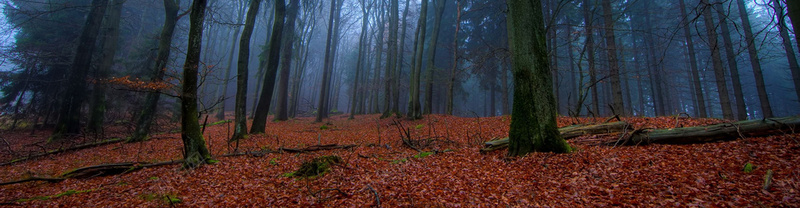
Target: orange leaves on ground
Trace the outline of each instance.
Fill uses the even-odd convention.
[[[110,78],[106,80],[95,80],[92,82],[103,82],[111,84],[121,85],[131,89],[138,90],[148,90],[152,91],[168,89],[174,86],[171,82],[175,78],[169,78],[168,80],[155,82],[147,81],[143,81],[138,78],[132,78],[129,76],[124,76],[122,77],[116,77]]]
[[[434,115],[415,121],[400,120],[414,139],[430,139],[435,141],[424,150],[440,152],[426,157],[404,145],[399,132],[391,119],[378,119],[378,115],[364,115],[348,121],[345,116],[337,116],[324,123],[314,123],[310,117],[269,123],[265,134],[253,135],[239,143],[239,151],[275,150],[281,147],[298,148],[323,144],[357,144],[357,148],[296,154],[269,153],[260,158],[247,156],[218,158],[219,163],[188,171],[180,170],[178,165],[145,169],[127,174],[50,184],[37,182],[0,187],[0,202],[12,202],[27,206],[103,206],[114,207],[169,206],[166,201],[147,196],[171,196],[182,200],[177,206],[208,207],[363,207],[377,204],[376,194],[384,207],[506,207],[554,206],[559,207],[592,206],[740,207],[745,206],[799,206],[800,174],[800,151],[799,134],[743,139],[730,142],[689,145],[657,145],[625,147],[592,146],[580,143],[583,138],[569,140],[578,151],[568,154],[536,153],[520,158],[506,158],[504,150],[482,154],[478,151],[483,141],[507,136],[510,118],[506,116],[485,118],[464,118]],[[117,144],[61,154],[0,168],[0,181],[10,181],[25,174],[54,175],[81,166],[128,161],[161,161],[181,158],[181,145],[179,134],[160,134],[146,142],[134,144]],[[310,179],[283,177],[287,173],[292,172],[304,161],[323,155],[337,155],[345,161],[321,177]],[[622,118],[637,128],[668,128],[703,125],[725,122],[721,120],[661,117],[657,118]],[[214,156],[233,151],[234,145],[226,142],[233,124],[209,126],[204,135]],[[559,118],[559,126],[593,122],[604,122],[605,118]],[[56,195],[71,190],[93,190],[88,192],[44,200],[18,202],[14,200]],[[768,190],[762,190],[763,177],[769,169],[773,171],[773,186]],[[748,173],[741,171],[747,162],[755,165],[754,172]],[[47,139],[42,135],[30,141]],[[24,144],[11,146],[21,149]],[[12,134],[26,135],[27,131]]]

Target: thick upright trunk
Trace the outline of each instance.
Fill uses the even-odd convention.
[[[745,35],[745,39],[754,76],[759,99],[760,101],[763,117],[768,118],[773,117],[773,114],[766,90],[765,84],[761,67],[760,59],[758,55],[758,51],[756,49],[755,41],[749,18],[749,14],[745,6],[744,0],[736,0],[739,11],[739,16],[741,17],[742,27]],[[800,21],[799,17],[797,21]]]
[[[250,51],[250,41],[261,0],[251,0],[247,13],[247,15],[239,44],[239,50],[237,64],[237,85],[235,101],[235,124],[234,133],[228,141],[234,141],[245,138],[247,131],[247,122],[246,109],[248,78]]]
[[[211,156],[207,148],[198,122],[197,99],[197,80],[199,61],[202,42],[203,26],[207,0],[194,0],[191,7],[189,37],[188,38],[188,48],[186,54],[186,59],[183,68],[183,80],[181,88],[181,136],[184,148],[184,168],[194,168],[209,162]]]
[[[410,86],[409,95],[410,93],[408,117],[412,119],[421,119],[422,114],[419,97],[421,71],[424,46],[426,29],[428,0],[422,0],[420,16],[418,22],[416,35],[414,43],[415,44],[414,57],[410,82]]]
[[[788,34],[788,29],[786,26],[785,18],[783,18],[784,14],[784,10],[779,0],[772,0],[774,10],[777,15],[778,19],[778,24],[780,32],[780,35],[783,41],[783,44],[789,64],[789,67],[791,72],[797,98],[798,101],[800,101],[800,70],[795,53],[792,47],[791,39]],[[799,48],[800,51],[800,45]]]
[[[277,70],[281,56],[280,51],[283,32],[284,21],[286,13],[286,6],[284,0],[275,0],[275,16],[273,24],[272,34],[269,41],[269,51],[268,62],[266,68],[266,72],[261,92],[250,131],[251,134],[262,133],[265,131],[268,114],[271,102],[277,74]]]
[[[738,67],[736,59],[736,54],[734,51],[734,47],[732,42],[729,28],[726,20],[727,16],[724,10],[722,3],[721,2],[716,4],[716,8],[719,20],[719,24],[721,29],[726,56],[732,82],[732,85],[734,93],[734,97],[736,109],[736,115],[737,120],[747,120],[747,115],[746,104],[744,101],[744,97],[740,80]]]
[[[612,99],[611,106],[617,115],[624,116],[626,115],[624,106],[621,86],[618,60],[616,52],[616,43],[614,31],[614,19],[612,16],[612,10],[610,0],[603,0],[602,4],[604,13],[605,35],[607,49],[607,53],[609,61],[611,88]]]
[[[100,59],[100,64],[96,70],[95,79],[96,81],[93,94],[90,118],[88,124],[88,130],[91,132],[101,132],[104,122],[106,107],[106,97],[105,97],[107,86],[105,82],[109,74],[114,63],[114,58],[118,49],[119,35],[119,28],[121,12],[124,1],[120,0],[113,0],[108,10],[108,14],[106,19],[104,22],[104,34],[101,40],[101,47],[102,51]]]
[[[549,70],[545,31],[543,22],[541,4],[535,1],[521,0],[509,0],[509,13],[508,17],[509,43],[512,53],[512,65],[514,73],[514,100],[509,137],[509,156],[524,156],[533,151],[544,152],[555,152],[559,153],[570,152],[571,148],[561,136],[556,125],[556,113],[555,98],[553,94],[551,75]]]
[[[58,123],[49,141],[58,140],[66,136],[80,134],[81,106],[85,99],[87,73],[91,66],[93,52],[95,48],[95,44],[108,3],[108,0],[92,0],[91,7],[79,39],[75,57],[74,58],[69,72],[66,91],[63,96]]]
[[[709,0],[702,0],[703,4],[707,5],[703,12],[703,16],[706,29],[708,36],[708,43],[712,56],[712,64],[714,69],[715,79],[720,100],[720,104],[723,112],[723,119],[733,120],[734,118],[729,97],[726,81],[724,74],[724,70],[719,49],[718,39],[718,35],[714,27],[715,25],[713,19],[711,10],[713,9],[708,1]]]
[[[156,58],[154,68],[151,69],[152,75],[150,82],[162,82],[166,72],[167,63],[169,59],[173,34],[177,23],[178,17],[179,4],[174,0],[163,0],[165,11],[165,18],[159,40],[159,47]],[[152,125],[153,119],[156,114],[157,106],[160,95],[159,91],[148,93],[145,100],[144,107],[139,116],[136,123],[136,128],[133,134],[129,140],[129,142],[135,142],[144,141],[150,130],[150,126]]]
[[[282,121],[288,120],[288,106],[289,86],[290,72],[292,64],[293,49],[295,38],[295,21],[297,17],[299,6],[299,0],[290,0],[286,21],[286,29],[282,32],[284,32],[285,41],[283,43],[283,50],[281,58],[281,66],[278,87],[278,91],[276,107],[276,116],[275,120]]]
[[[685,0],[680,0],[679,3],[682,17],[688,22],[683,23],[684,31],[684,35],[686,42],[687,46],[692,78],[692,83],[694,90],[694,96],[697,101],[695,104],[695,108],[698,110],[699,114],[698,116],[702,118],[708,117],[706,110],[705,104],[705,100],[703,94],[703,89],[700,80],[698,67],[697,65],[696,54],[688,20],[688,16],[686,12]]]
[[[427,83],[425,104],[424,107],[423,114],[432,114],[433,85],[433,81],[434,71],[436,70],[435,63],[436,51],[441,22],[445,4],[444,3],[445,0],[435,0],[435,5],[434,24],[433,29],[428,47],[427,57],[426,62],[427,71],[426,82]]]

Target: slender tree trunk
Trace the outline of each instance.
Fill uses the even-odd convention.
[[[330,67],[333,60],[332,54],[336,52],[331,50],[333,49],[332,43],[334,34],[334,20],[337,15],[337,6],[338,0],[333,0],[330,8],[330,12],[328,24],[328,28],[326,41],[324,62],[324,66],[320,91],[317,113],[316,122],[322,122],[323,119],[328,118],[328,112],[326,111],[328,103],[327,102],[327,96],[329,92],[328,86],[330,81],[329,78],[332,70]]]
[[[183,69],[183,80],[181,90],[181,135],[184,146],[184,168],[193,168],[198,167],[202,164],[209,163],[211,157],[204,140],[198,120],[197,101],[197,80],[199,61],[203,30],[203,25],[207,1],[205,0],[194,0],[191,7],[189,36],[187,54]]]
[[[107,86],[105,82],[109,74],[114,63],[114,59],[118,48],[119,36],[119,28],[121,12],[124,1],[120,0],[113,0],[109,8],[107,17],[104,23],[104,34],[101,40],[101,51],[100,64],[97,68],[95,78],[96,80],[91,107],[91,112],[88,124],[88,131],[97,133],[102,132],[102,129],[104,122],[106,107],[106,99],[105,95],[107,90]]]
[[[533,151],[562,153],[571,151],[570,147],[561,136],[556,125],[556,113],[555,98],[553,94],[551,76],[548,64],[548,59],[545,32],[542,16],[541,4],[537,1],[519,0],[509,0],[509,13],[507,18],[509,34],[509,43],[512,53],[512,62],[515,87],[511,126],[509,132],[509,156],[524,156]]]
[[[393,84],[394,85],[393,90],[394,90],[393,95],[393,111],[400,115],[400,79],[403,69],[405,53],[405,44],[406,34],[408,23],[407,19],[409,12],[409,8],[410,0],[406,0],[405,7],[402,18],[403,19],[401,36],[400,37],[400,43],[398,47],[398,60],[395,74],[395,78]]]
[[[384,111],[381,117],[385,118],[389,117],[393,113],[390,101],[392,97],[392,85],[398,77],[395,77],[395,72],[397,69],[397,43],[399,15],[399,4],[398,0],[390,0],[389,19],[389,36],[387,48],[388,48],[387,59],[387,63],[385,73],[385,77],[389,78],[385,82]]]
[[[178,0],[163,0],[165,11],[165,18],[159,40],[159,47],[154,67],[151,71],[152,73],[151,82],[162,82],[166,72],[167,63],[169,60],[173,35],[178,18],[179,3]],[[156,114],[158,101],[160,97],[160,92],[158,91],[148,93],[145,100],[144,107],[139,116],[136,123],[136,128],[133,134],[129,140],[129,142],[135,142],[144,141],[148,134],[154,118]]]
[[[440,31],[441,21],[445,5],[444,2],[446,0],[434,0],[435,4],[434,24],[432,33],[428,48],[426,63],[427,71],[426,82],[427,84],[425,105],[423,110],[423,114],[432,114],[433,84],[433,80],[434,72],[436,69],[435,65],[436,55],[436,51],[439,33]]]
[[[424,46],[426,30],[428,0],[422,0],[421,9],[416,36],[414,41],[415,47],[413,64],[411,76],[410,91],[409,111],[407,116],[412,119],[420,119],[422,116],[419,94],[420,88],[420,79]]]
[[[220,107],[216,114],[216,118],[220,120],[225,119],[224,115],[225,111],[226,101],[225,95],[226,96],[231,78],[231,73],[234,69],[234,60],[236,49],[237,44],[236,43],[240,35],[241,31],[241,27],[237,25],[235,27],[231,42],[231,47],[230,51],[228,55],[227,68],[225,71],[225,74],[223,83],[218,89],[215,97],[220,102]],[[247,4],[242,0],[237,0],[236,4],[238,4],[237,24],[241,24],[244,19],[245,13],[245,7]]]
[[[92,0],[91,7],[79,39],[75,57],[74,57],[68,77],[67,88],[62,99],[62,104],[59,115],[59,119],[55,129],[49,141],[59,140],[67,136],[75,135],[80,133],[81,107],[85,99],[86,85],[86,80],[88,72],[91,66],[93,52],[95,48],[95,44],[108,3],[108,0]]]
[[[453,61],[448,82],[447,100],[445,112],[448,115],[453,115],[454,95],[454,91],[456,75],[456,71],[458,67],[458,63],[459,59],[458,54],[458,33],[460,32],[461,22],[461,12],[462,14],[461,2],[460,0],[456,0],[456,19],[454,36],[453,43]],[[502,70],[499,72],[502,73]],[[505,114],[505,110],[503,113]]]
[[[277,70],[280,60],[280,51],[283,32],[284,21],[286,14],[286,5],[284,0],[275,0],[275,16],[273,24],[272,34],[269,41],[269,47],[270,45],[268,60],[265,77],[261,92],[250,131],[251,134],[261,133],[265,133],[266,124],[275,85],[275,81],[277,74]]]
[[[358,54],[354,84],[352,89],[351,102],[351,107],[349,119],[354,119],[354,115],[358,113],[357,108],[358,99],[360,87],[359,85],[360,83],[361,72],[363,69],[365,53],[365,44],[367,44],[368,27],[370,10],[371,10],[371,2],[368,6],[366,0],[362,0],[358,2],[360,2],[362,7],[362,24],[361,33],[359,37],[359,43]]]
[[[746,104],[744,101],[744,97],[740,80],[738,67],[731,37],[730,30],[726,21],[727,15],[726,15],[721,1],[715,4],[716,8],[723,39],[724,47],[726,55],[728,65],[730,72],[734,94],[734,97],[736,109],[736,116],[737,120],[747,120],[747,115]]]
[[[248,9],[244,27],[240,40],[237,64],[237,86],[235,100],[235,124],[234,133],[228,141],[236,141],[245,138],[247,131],[247,125],[246,108],[249,64],[251,35],[252,35],[256,17],[262,0],[251,0]]]
[[[627,115],[625,112],[624,104],[620,79],[619,67],[616,49],[617,46],[614,31],[614,19],[612,15],[612,10],[610,0],[603,0],[602,4],[604,12],[604,17],[606,42],[608,50],[607,53],[609,61],[610,73],[612,100],[611,105],[616,114],[623,116]]]
[[[277,108],[276,120],[280,121],[284,121],[288,120],[288,98],[289,94],[288,90],[289,86],[290,72],[292,64],[293,49],[295,38],[295,20],[297,17],[299,6],[299,0],[290,0],[289,8],[287,12],[286,27],[288,27],[284,31],[284,36],[285,38],[281,60],[281,64],[280,77],[278,85]]]
[[[781,5],[779,0],[772,0],[774,10],[778,17],[778,24],[780,32],[780,35],[783,41],[783,44],[789,64],[789,66],[792,76],[793,83],[794,83],[797,99],[800,103],[800,70],[795,53],[792,47],[791,39],[788,34],[788,29],[786,26],[785,18],[783,17],[785,13],[782,5]],[[799,51],[800,50],[800,46],[798,46]]]
[[[379,3],[376,9],[375,17],[376,21],[382,24],[377,24],[377,28],[378,32],[376,38],[377,44],[375,45],[376,51],[374,59],[376,63],[372,69],[373,73],[372,84],[371,84],[374,88],[372,91],[373,96],[371,98],[371,108],[370,113],[379,113],[378,100],[380,88],[381,74],[380,70],[382,61],[382,56],[384,52],[383,48],[384,44],[385,24],[385,19],[384,15],[385,13],[385,9],[383,3]],[[389,58],[387,54],[387,63]]]
[[[774,117],[766,89],[759,56],[756,48],[754,36],[749,18],[749,14],[745,5],[744,0],[736,0],[742,24],[742,28],[744,31],[745,39],[754,76],[759,99],[764,118]],[[800,21],[799,17],[797,21]]]
[[[686,40],[690,65],[691,70],[692,82],[694,89],[694,95],[697,101],[695,108],[697,108],[699,113],[698,117],[704,118],[708,117],[705,106],[705,100],[703,94],[703,90],[699,75],[699,71],[697,65],[696,54],[689,24],[688,20],[688,16],[686,12],[685,0],[680,0],[679,2],[682,16],[687,22],[683,23],[684,29],[684,36]]]
[[[723,119],[733,120],[734,118],[729,97],[728,90],[724,74],[724,68],[722,64],[720,52],[719,53],[718,35],[716,31],[715,31],[713,18],[711,10],[713,9],[708,1],[709,0],[702,0],[702,3],[706,6],[703,11],[703,16],[708,37],[708,44],[712,54],[712,63],[713,67],[720,100],[720,104],[723,112]]]
[[[586,37],[585,43],[587,55],[588,62],[588,66],[590,77],[590,86],[592,94],[592,104],[591,109],[592,113],[599,113],[599,102],[597,88],[597,82],[598,82],[596,74],[595,57],[594,47],[593,16],[591,13],[591,9],[592,5],[590,0],[583,0],[583,14],[585,22],[585,33]]]

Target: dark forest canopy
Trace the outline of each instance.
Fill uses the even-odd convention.
[[[263,0],[252,24],[248,57],[238,57],[245,41],[240,40],[245,28],[249,8],[253,8],[247,0],[209,0],[202,29],[197,92],[198,114],[232,120],[237,92],[241,93],[247,116],[258,118],[256,107],[267,106],[267,113],[291,117],[325,117],[340,114],[362,114],[407,115],[410,108],[425,114],[452,114],[464,117],[510,115],[514,89],[506,17],[508,9],[505,1],[433,0],[424,7],[421,0],[377,1],[354,0],[314,1],[310,0],[286,1],[282,5]],[[793,1],[777,0],[571,0],[543,0],[542,4],[553,85],[558,114],[566,116],[665,116],[687,114],[692,116],[739,120],[800,114],[800,72],[796,57],[800,50],[791,18],[796,16]],[[138,119],[149,93],[159,92],[157,116],[179,119],[180,87],[188,45],[191,1],[167,0],[178,5],[174,32],[168,45],[171,51],[159,51],[159,44],[164,38],[166,1],[38,0],[2,0],[0,75],[0,110],[15,121],[50,126],[58,124],[64,103],[81,103],[78,114],[80,123],[96,121],[98,112],[102,122],[126,122]],[[92,51],[81,51],[78,44],[96,2],[107,2]],[[65,97],[75,70],[85,70],[83,96]],[[246,62],[246,86],[237,90],[237,67]],[[92,56],[89,68],[75,69],[74,57]],[[121,6],[119,24],[113,24],[114,6]],[[116,29],[118,33],[115,44],[107,43]],[[162,66],[156,66],[160,54],[164,54]]]

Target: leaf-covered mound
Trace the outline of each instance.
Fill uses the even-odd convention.
[[[282,147],[295,149],[328,144],[357,144],[352,148],[297,153],[276,151],[254,156],[218,157],[235,149],[227,140],[232,124],[209,126],[205,133],[209,147],[219,162],[193,170],[181,170],[179,165],[153,167],[118,175],[66,180],[57,183],[31,182],[0,186],[0,202],[9,205],[56,207],[153,207],[157,206],[256,207],[363,207],[379,203],[385,207],[411,206],[420,207],[459,206],[474,207],[586,206],[749,207],[800,207],[800,140],[800,133],[694,145],[658,145],[619,147],[593,145],[596,141],[615,140],[617,135],[587,136],[568,140],[577,151],[569,154],[536,153],[520,158],[505,158],[505,151],[479,153],[484,141],[507,136],[510,117],[470,118],[430,116],[418,121],[400,121],[415,141],[427,141],[421,146],[427,157],[403,143],[400,133],[391,119],[378,120],[378,115],[365,115],[349,121],[344,116],[331,119],[327,129],[307,118],[268,124],[267,132],[240,141],[239,152],[277,150]],[[7,166],[0,167],[0,181],[5,182],[32,176],[55,176],[82,167],[108,163],[168,161],[181,158],[182,147],[179,134],[154,134],[148,142],[127,144],[117,143],[47,156]],[[669,128],[704,125],[723,122],[718,119],[657,118],[622,118],[637,128]],[[324,155],[339,156],[343,162],[330,169],[324,176],[298,180],[283,175],[297,170],[305,162]],[[2,132],[12,148],[0,147],[1,158],[23,155],[28,150],[37,148],[23,145],[47,139],[45,134],[29,138],[30,131]],[[590,122],[603,122],[605,118],[591,119],[560,118],[559,126]],[[763,189],[767,172],[772,172],[770,187]]]

